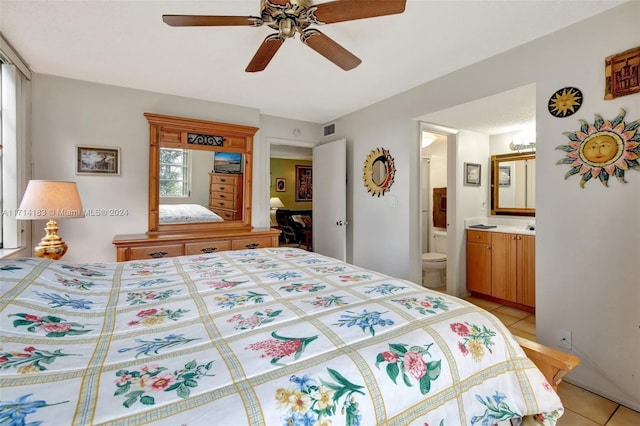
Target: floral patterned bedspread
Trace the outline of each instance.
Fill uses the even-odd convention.
[[[31,258],[1,260],[0,425],[96,425],[101,424],[234,425],[488,425],[533,414],[538,421],[553,425],[563,410],[559,398],[496,317],[460,299],[303,250],[288,248],[272,248],[142,261],[101,264],[71,264]]]

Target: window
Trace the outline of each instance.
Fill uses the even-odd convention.
[[[15,217],[21,198],[30,177],[30,125],[31,73],[19,56],[9,45],[0,34],[0,143],[2,147],[0,151],[0,206],[2,210],[0,233],[0,241],[2,249],[0,255],[4,256],[14,253],[16,248],[29,247],[31,223],[27,221],[17,221]]]
[[[3,174],[3,160],[2,153],[3,155],[2,147],[3,149],[2,140],[2,129],[3,125],[2,114],[2,71],[3,67],[0,62],[0,210],[4,212],[3,191],[3,186],[2,182],[4,177]],[[0,219],[0,248],[4,248],[3,241],[3,222],[5,221]]]
[[[160,148],[160,179],[159,184],[161,197],[189,197],[191,193],[191,186],[190,182],[191,170],[191,158],[190,151],[181,149]]]

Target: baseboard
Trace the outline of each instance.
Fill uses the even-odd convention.
[[[597,389],[587,384],[575,379],[569,374],[563,378],[563,382],[566,382],[586,390],[607,399],[631,409],[640,412],[640,402],[634,401],[623,395],[614,395],[601,389]]]

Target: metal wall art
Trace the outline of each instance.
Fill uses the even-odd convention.
[[[565,87],[555,92],[550,98],[548,104],[548,109],[551,115],[555,117],[567,117],[577,112],[582,105],[583,97],[582,92],[578,89],[574,87]]]
[[[627,111],[621,109],[620,113],[611,121],[604,119],[596,113],[593,125],[583,120],[579,120],[581,124],[580,129],[574,132],[564,132],[570,141],[567,145],[561,145],[555,148],[566,152],[566,157],[560,160],[555,164],[567,164],[572,167],[565,175],[565,179],[575,174],[581,174],[580,186],[584,188],[584,184],[593,178],[598,178],[604,186],[608,186],[609,176],[615,176],[621,183],[627,183],[624,179],[625,171],[632,169],[640,171],[640,134],[637,130],[640,126],[640,119],[627,124],[623,121]]]
[[[632,94],[640,92],[640,46],[605,58],[605,94],[604,99],[609,100],[618,97]]]
[[[363,174],[364,185],[372,196],[377,196],[379,197],[389,190],[393,183],[396,170],[394,162],[394,158],[390,155],[389,151],[382,148],[377,148],[369,153],[364,163]]]

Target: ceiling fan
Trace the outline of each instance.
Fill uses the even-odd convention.
[[[245,72],[256,72],[264,70],[286,39],[294,37],[298,32],[302,42],[344,70],[351,70],[360,64],[361,60],[330,38],[310,25],[320,25],[395,14],[404,12],[406,0],[339,0],[313,5],[312,0],[261,0],[261,17],[247,16],[163,15],[163,21],[173,27],[194,26],[249,26],[258,27],[264,24],[278,31],[266,37],[247,67]]]

